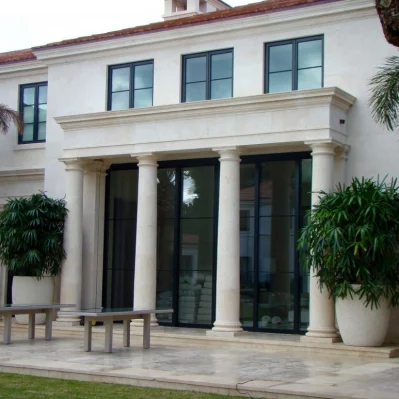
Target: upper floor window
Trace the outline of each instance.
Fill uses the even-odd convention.
[[[47,82],[38,83],[30,84],[20,86],[20,111],[23,119],[24,127],[23,134],[19,138],[19,144],[29,143],[46,142],[46,130],[47,108]]]
[[[323,87],[323,36],[316,36],[266,44],[265,53],[266,58],[265,63],[266,68],[265,93],[274,93],[295,90],[299,90],[319,88]]]
[[[149,107],[153,105],[153,60],[113,66],[109,67],[109,75],[108,110],[121,110],[131,108],[136,108]]]
[[[183,74],[182,97],[183,102],[199,101],[203,100],[214,99],[229,98],[233,96],[233,49],[228,49],[183,56]]]

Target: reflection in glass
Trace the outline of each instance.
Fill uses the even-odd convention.
[[[273,46],[269,48],[269,72],[273,72],[290,71],[292,70],[292,44]]]
[[[26,123],[33,123],[34,121],[34,107],[33,105],[31,106],[24,106],[23,111],[23,122]]]
[[[25,88],[23,91],[23,104],[26,105],[34,105],[35,103],[35,88],[33,87],[31,88]]]
[[[195,83],[187,84],[186,87],[186,102],[199,101],[205,100],[206,98],[206,86],[205,82],[203,83]]]
[[[38,123],[38,140],[45,140],[46,138],[46,122],[42,122]]]
[[[182,195],[180,229],[180,240],[181,244],[180,255],[179,294],[179,307],[178,318],[180,323],[199,324],[211,325],[212,321],[212,287],[214,240],[214,166],[182,168]]]
[[[322,64],[322,40],[316,40],[312,41],[300,42],[298,44],[298,68],[300,69],[314,67],[320,67]]]
[[[186,59],[186,83],[198,82],[205,81],[206,79],[206,56],[200,56],[202,57],[190,58]]]
[[[127,68],[121,68],[113,69],[112,72],[112,92],[122,91],[129,90],[130,86],[130,67],[125,67]]]
[[[105,307],[133,307],[134,268],[135,256],[136,226],[138,170],[119,170],[117,171],[111,171],[109,175],[110,192],[109,196],[108,211],[107,253],[105,275],[105,289],[107,293],[105,303]]]
[[[318,88],[322,87],[322,69],[321,67],[319,68],[314,68],[299,70],[298,73],[298,90],[302,90],[309,89]]]
[[[111,110],[121,110],[128,109],[129,107],[129,91],[124,91],[126,92],[121,92],[113,93],[112,96],[112,103]]]
[[[230,51],[229,53],[220,54],[216,54],[211,56],[211,80],[219,79],[232,78],[233,68],[233,55]]]
[[[40,86],[39,89],[39,104],[47,104],[47,86]]]
[[[148,89],[135,90],[134,95],[134,108],[139,108],[148,107],[152,106],[153,98],[153,92],[152,88]]]
[[[217,99],[228,98],[232,97],[232,80],[230,79],[225,79],[221,80],[211,81],[211,99]]]
[[[33,139],[33,124],[24,124],[24,128],[23,132],[22,141],[27,142],[32,141]]]
[[[158,169],[157,199],[157,213],[158,217],[157,240],[157,287],[156,302],[157,308],[173,308],[173,277],[174,255],[174,248],[175,238],[174,234],[175,212],[176,205],[175,200],[176,176],[175,169]],[[172,314],[159,314],[158,320],[164,322],[172,322]]]
[[[292,89],[292,73],[291,71],[289,72],[285,72],[271,73],[269,76],[269,93],[275,93],[280,92],[291,91]]]
[[[39,122],[44,122],[46,121],[47,111],[47,104],[40,104],[38,107],[38,112],[39,110],[38,117]]]
[[[151,63],[152,64],[142,65],[136,66],[135,69],[134,76],[135,74],[134,89],[152,88],[153,84],[153,64]]]

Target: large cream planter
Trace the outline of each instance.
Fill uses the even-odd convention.
[[[35,277],[18,277],[13,277],[12,294],[12,304],[49,304],[53,302],[54,288],[54,277],[44,277],[39,280]],[[16,315],[16,322],[19,324],[28,324],[29,316],[27,315]],[[37,314],[35,320],[35,324],[45,324],[45,314]]]
[[[336,313],[339,330],[343,341],[345,345],[354,346],[363,346],[367,347],[376,346],[381,346],[384,342],[389,326],[391,310],[389,307],[389,302],[385,299],[379,299],[380,307],[371,309],[370,305],[366,308],[364,303],[364,299],[359,299],[358,295],[354,295],[352,300],[350,297],[343,299],[336,299]],[[357,289],[358,285],[353,287]]]

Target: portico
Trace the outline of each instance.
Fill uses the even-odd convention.
[[[159,236],[159,196],[157,192],[160,182],[159,172],[175,162],[174,171],[168,185],[183,187],[177,197],[184,195],[184,181],[189,191],[191,175],[184,170],[184,160],[196,161],[200,172],[201,160],[218,160],[208,171],[217,184],[214,193],[204,203],[218,204],[217,213],[195,216],[198,224],[201,217],[213,221],[215,235],[212,239],[215,267],[210,268],[210,278],[202,277],[203,271],[195,269],[196,285],[202,292],[196,304],[198,315],[208,315],[201,303],[209,291],[214,334],[235,335],[243,330],[241,313],[243,308],[241,279],[243,259],[249,257],[240,250],[240,241],[244,230],[241,212],[244,193],[256,197],[257,215],[248,216],[255,224],[258,234],[262,234],[262,218],[273,216],[262,212],[274,207],[268,195],[277,195],[277,180],[284,183],[279,195],[285,199],[291,191],[294,198],[299,198],[302,166],[297,154],[313,159],[311,181],[313,191],[329,191],[345,174],[347,135],[345,121],[349,110],[355,99],[338,88],[325,88],[313,90],[153,107],[55,118],[65,132],[63,159],[67,173],[66,197],[69,210],[65,239],[68,258],[65,262],[61,279],[61,301],[82,304],[86,306],[99,305],[108,281],[103,278],[104,225],[105,171],[109,165],[130,165],[137,169],[137,208],[130,219],[136,224],[131,259],[134,259],[134,275],[130,284],[134,297],[134,307],[154,307],[159,299],[157,295],[157,284],[169,277],[157,276],[162,259],[159,238],[168,236],[167,229],[163,236]],[[333,306],[327,295],[319,292],[316,279],[310,278],[309,339],[336,340],[335,316]],[[267,194],[267,182],[254,183],[253,194],[240,184],[240,163],[263,156],[276,161],[279,153],[282,160],[292,160],[294,166],[286,172],[287,179],[276,174]],[[197,235],[192,233],[193,229],[184,230],[188,224],[174,220],[174,226],[182,226],[174,230],[173,253],[186,256],[179,258],[180,266],[188,259],[200,258],[199,263],[210,264],[200,247],[206,245],[204,239],[212,229],[201,227]],[[299,311],[300,295],[293,287],[268,280],[266,292],[274,285],[278,286],[279,301],[286,301],[286,305],[278,304],[280,319],[300,320]],[[187,281],[182,282],[175,274],[171,284],[172,291],[179,290],[188,303],[195,303],[197,294],[187,295]],[[294,299],[294,303],[282,295],[284,285]],[[269,275],[273,274],[273,256],[268,256]],[[294,237],[299,226],[295,221],[289,237]],[[77,323],[60,314],[58,321]],[[282,206],[280,211],[288,215],[292,212]],[[318,198],[316,194],[312,194],[311,203],[315,204]],[[295,188],[283,189],[292,180]],[[274,225],[284,221],[275,215]],[[263,174],[261,164],[253,169]],[[133,181],[125,180],[126,191]],[[258,271],[266,270],[265,266],[257,265]],[[262,246],[264,241],[258,239],[256,246]],[[299,212],[292,220],[301,220]],[[260,322],[268,322],[267,315]],[[92,243],[96,249],[91,254]],[[271,234],[278,234],[275,227]],[[297,262],[294,254],[291,262]],[[112,166],[107,176],[112,175]]]

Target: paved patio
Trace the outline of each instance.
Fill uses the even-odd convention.
[[[55,329],[53,341],[44,341],[44,330],[39,326],[36,340],[27,340],[27,331],[16,328],[13,332],[13,343],[9,345],[0,344],[0,371],[66,379],[85,380],[177,389],[184,389],[235,395],[270,398],[346,398],[397,399],[399,390],[399,359],[384,359],[365,356],[335,355],[300,351],[293,347],[258,348],[226,347],[210,343],[201,345],[188,345],[183,337],[173,345],[162,343],[154,336],[152,348],[144,351],[141,346],[141,337],[132,335],[132,348],[123,348],[121,334],[114,334],[114,354],[104,354],[104,338],[100,327],[93,337],[93,352],[87,353],[83,351],[83,330],[77,327],[74,332]],[[298,341],[294,336],[291,341]]]

